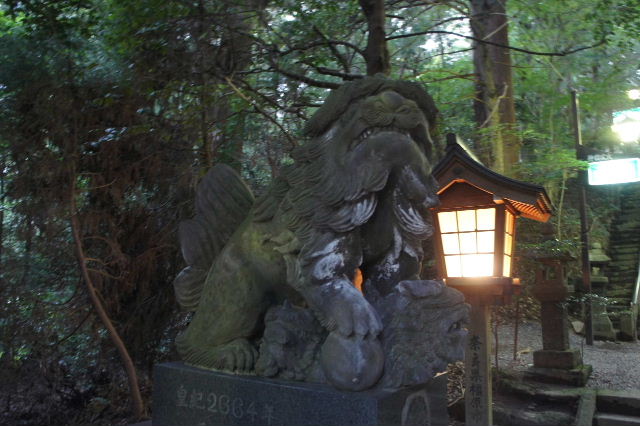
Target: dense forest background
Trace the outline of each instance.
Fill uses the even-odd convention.
[[[572,179],[584,163],[576,161],[570,115],[570,89],[580,94],[584,144],[591,152],[638,153],[637,146],[624,146],[611,131],[612,112],[638,106],[625,92],[640,87],[640,6],[636,0],[577,0],[532,2],[524,0],[362,0],[358,1],[228,0],[28,0],[0,1],[0,423],[18,425],[114,424],[149,414],[152,364],[173,358],[172,340],[189,318],[176,310],[171,282],[183,264],[176,237],[177,222],[191,216],[194,186],[209,167],[222,161],[238,169],[257,195],[262,192],[296,145],[303,143],[300,130],[331,89],[347,81],[378,72],[422,83],[433,96],[441,113],[438,135],[453,131],[466,141],[486,164],[507,175],[545,185],[556,207],[557,236],[571,246],[579,239],[577,214],[571,196]],[[615,207],[615,188],[597,192],[591,201],[592,238],[606,240],[606,221]]]

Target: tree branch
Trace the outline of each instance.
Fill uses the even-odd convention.
[[[290,71],[285,70],[277,65],[276,61],[272,61],[272,67],[278,72],[285,76],[312,86],[320,88],[337,89],[341,85],[338,83],[328,82],[314,79],[301,74],[294,73]]]
[[[481,129],[485,128],[485,126],[488,126],[492,119],[496,114],[497,113],[500,106],[501,101],[506,97],[508,90],[508,86],[505,85],[503,91],[503,92],[497,99],[492,109],[488,115],[486,119],[479,127]]]
[[[279,53],[283,56],[287,55],[296,51],[303,51],[312,49],[312,48],[324,46],[328,44],[336,46],[341,45],[352,49],[365,58],[365,52],[354,44],[345,41],[331,40],[324,40],[310,43],[303,46],[295,46],[289,47],[289,49]]]
[[[328,75],[341,78],[346,81],[350,81],[363,78],[365,76],[361,74],[347,73],[325,67],[315,65],[307,62],[302,63],[313,68],[319,73],[324,75]]]
[[[340,87],[340,83],[336,83],[319,80],[281,68],[274,57],[284,56],[297,50],[306,50],[314,47],[326,45],[328,43],[335,43],[331,40],[313,43],[303,47],[293,47],[286,51],[281,51],[274,45],[266,45],[263,40],[256,39],[259,44],[271,55],[267,55],[269,63],[274,70],[290,78],[304,83],[313,87],[333,89]],[[337,44],[341,44],[345,45],[351,43],[334,42]],[[360,52],[364,58],[364,52]]]
[[[87,264],[87,260],[82,243],[82,239],[80,233],[80,225],[77,214],[76,195],[76,189],[75,185],[76,175],[74,170],[70,175],[70,192],[69,197],[70,219],[72,234],[77,258],[86,286],[88,293],[95,310],[103,325],[107,330],[110,337],[120,356],[125,368],[129,382],[130,392],[133,404],[134,416],[137,419],[141,419],[144,414],[144,406],[139,387],[136,370],[132,360],[125,345],[114,326],[105,309],[96,290]]]
[[[328,47],[338,61],[342,66],[344,73],[350,73],[350,67],[348,62],[345,56],[340,53],[337,49],[336,45],[331,43],[328,37],[323,33],[321,31],[315,24],[313,28],[316,33],[326,42]]]
[[[243,99],[251,105],[260,113],[264,116],[270,121],[277,126],[289,141],[292,148],[297,147],[297,143],[292,137],[282,126],[277,120],[267,113],[258,105],[241,91],[233,82],[229,77],[224,77],[228,85]]]
[[[429,34],[446,34],[471,40],[481,43],[491,45],[516,51],[533,55],[544,56],[565,56],[585,50],[600,46],[606,43],[606,39],[604,38],[595,44],[558,52],[539,52],[493,42],[462,34],[448,31],[438,30],[429,30],[425,31],[388,37],[387,36],[387,41],[389,40],[412,37]]]
[[[455,79],[467,79],[473,81],[474,81],[475,73],[470,73],[466,74],[455,74],[450,76],[437,79],[433,80],[424,81],[424,83],[432,83],[450,80]],[[426,74],[424,73],[415,77],[421,77],[419,76]]]
[[[464,48],[466,49],[462,49],[453,51],[439,53],[425,57],[424,59],[425,61],[439,56],[452,55],[460,53],[468,52],[473,50],[473,48]]]
[[[262,99],[273,107],[277,110],[281,110],[290,113],[294,114],[298,117],[303,120],[307,120],[308,118],[304,113],[297,108],[295,108],[295,105],[287,107],[281,105],[276,101],[270,97],[262,93],[257,89],[252,86],[245,80],[236,78],[236,82],[243,86],[244,89],[254,94]]]
[[[61,338],[57,341],[54,343],[49,346],[51,347],[56,347],[68,339],[76,333],[86,321],[89,317],[91,313],[90,309],[83,319],[78,323],[74,329],[65,336]]]
[[[118,277],[108,273],[108,272],[93,268],[87,268],[88,271],[91,272],[101,275],[107,278],[115,280],[120,280],[124,278],[122,276]]]

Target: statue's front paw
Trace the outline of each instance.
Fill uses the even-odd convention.
[[[357,289],[351,287],[351,289],[341,292],[339,296],[325,301],[326,324],[330,331],[335,331],[343,336],[348,337],[354,334],[363,337],[369,336],[376,337],[382,330],[382,323],[376,310],[371,306]]]

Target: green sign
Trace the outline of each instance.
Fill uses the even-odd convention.
[[[590,185],[598,185],[634,182],[640,181],[640,158],[630,158],[624,159],[594,162],[590,162],[588,170],[588,179]]]

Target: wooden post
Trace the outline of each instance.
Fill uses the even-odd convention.
[[[490,327],[490,320],[491,314],[490,307],[482,297],[466,299],[471,305],[469,333],[465,355],[465,426],[492,426],[492,384],[490,354],[491,350]]]
[[[592,305],[591,296],[592,291],[591,286],[591,270],[589,258],[589,230],[587,212],[587,205],[586,186],[588,185],[587,170],[580,170],[578,173],[579,197],[579,203],[581,246],[582,286],[583,292],[587,297],[584,303],[585,327],[586,345],[593,345]],[[571,107],[575,146],[577,159],[586,161],[586,157],[581,137],[578,97],[576,90],[572,88],[571,93]]]

